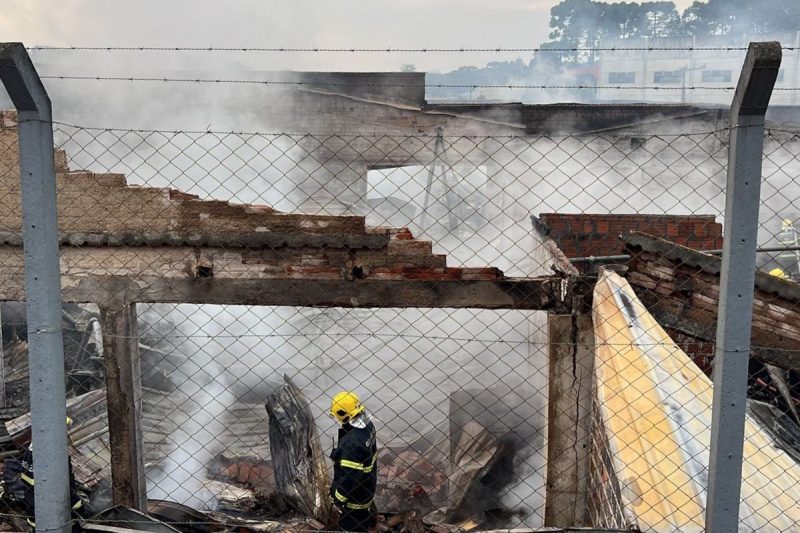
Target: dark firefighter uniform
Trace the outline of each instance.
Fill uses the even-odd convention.
[[[333,502],[340,510],[339,526],[343,531],[367,532],[374,522],[372,507],[377,485],[377,456],[376,433],[373,423],[367,419],[367,415],[362,415],[341,426],[338,436],[338,445],[331,453],[334,469],[333,481],[330,489]]]
[[[33,452],[29,447],[18,457],[5,460],[3,478],[7,492],[22,502],[26,512],[28,524],[35,528],[34,518],[35,514],[35,481],[33,463]],[[77,486],[70,461],[69,467],[70,501],[72,508],[73,514],[81,514],[83,510],[83,502],[77,492]]]

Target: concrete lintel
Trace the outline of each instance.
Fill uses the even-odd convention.
[[[109,305],[123,305],[127,303],[177,303],[288,306],[324,306],[354,308],[387,308],[391,307],[512,309],[547,310],[555,305],[561,280],[557,278],[445,281],[415,280],[358,280],[280,279],[231,279],[209,278],[186,279],[150,278],[104,277],[86,277],[69,286],[65,283],[62,295],[65,302],[100,302]],[[8,300],[20,300],[18,296]]]

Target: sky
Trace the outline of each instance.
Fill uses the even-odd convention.
[[[0,33],[6,41],[22,41],[27,47],[54,46],[353,48],[532,48],[548,40],[550,11],[556,0],[54,0],[4,0],[0,15]],[[396,71],[409,64],[424,72],[447,72],[462,66],[484,66],[491,61],[531,60],[533,52],[444,52],[340,53],[304,52],[281,53],[253,52],[133,52],[34,50],[31,54],[40,76],[57,76],[234,79],[269,79],[263,71],[288,70],[331,71]],[[87,125],[170,128],[228,128],[242,121],[228,109],[251,113],[242,96],[245,86],[223,86],[44,79],[44,84],[54,102],[55,119]],[[679,7],[686,7],[692,0],[678,0]],[[507,95],[507,99],[520,100],[518,92]],[[164,112],[179,105],[182,113]]]
[[[344,47],[472,47],[531,47],[547,40],[550,8],[558,2],[553,0],[137,0],[133,2],[117,0],[4,0],[0,14],[0,30],[4,40],[19,40],[27,45],[124,46]],[[334,70],[397,70],[404,64],[414,64],[418,70],[441,71],[464,65],[482,65],[489,61],[516,59],[517,53],[447,54],[429,52],[422,54],[329,54],[315,53],[293,54],[229,54],[220,63],[229,67],[245,64],[257,69]],[[188,54],[151,54],[148,59],[177,66],[209,65],[208,54],[187,58]],[[91,55],[53,53],[40,61],[91,63]],[[677,0],[678,8],[686,8],[691,0]]]

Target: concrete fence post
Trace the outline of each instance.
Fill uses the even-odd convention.
[[[714,383],[706,531],[716,533],[738,531],[739,504],[741,489],[745,410],[751,335],[755,268],[765,115],[781,62],[781,46],[778,42],[750,43],[734,97],[730,117],[730,137],[724,225],[724,236],[719,305],[713,377]]]
[[[0,48],[0,77],[18,112],[21,199],[23,216],[22,230],[25,266],[25,292],[26,296],[32,437],[35,469],[35,516],[37,531],[71,531],[69,503],[65,376],[62,331],[62,318],[53,133],[50,100],[22,43],[1,43]]]

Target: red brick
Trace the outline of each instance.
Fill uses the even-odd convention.
[[[704,237],[708,236],[709,231],[708,228],[708,224],[706,223],[696,223],[694,229],[694,235]]]
[[[499,269],[492,267],[486,268],[462,268],[461,279],[466,280],[493,280],[503,278],[503,273]]]
[[[410,230],[406,228],[403,228],[403,229],[395,234],[394,233],[394,238],[397,240],[413,240],[413,236]]]
[[[291,279],[342,279],[342,274],[341,269],[336,267],[302,266],[288,266],[286,269],[286,276]]]
[[[461,279],[462,269],[458,268],[427,268],[407,267],[402,269],[403,277],[409,280],[448,280]]]
[[[636,214],[568,214],[546,213],[539,216],[550,229],[550,237],[554,239],[567,257],[616,255],[622,253],[623,245],[617,236],[634,230],[669,239],[696,249],[721,249],[722,226],[715,222],[715,217],[710,215],[685,216]]]

